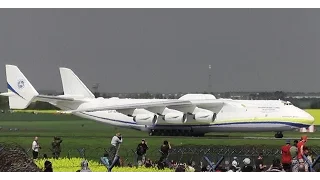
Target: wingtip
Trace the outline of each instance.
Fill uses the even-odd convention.
[[[72,71],[73,72],[70,68],[64,67],[59,67],[60,71]]]
[[[4,65],[7,67],[18,67],[16,65],[8,64]]]

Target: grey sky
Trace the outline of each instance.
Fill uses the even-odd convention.
[[[193,92],[206,90],[208,85],[208,65],[212,64],[212,91],[273,91],[278,90],[291,91],[320,92],[320,86],[320,18],[320,9],[314,9],[0,9],[0,69],[0,91],[6,91],[5,68],[5,63],[18,65],[37,90],[62,90],[58,67],[63,66],[71,68],[89,88],[96,82],[100,83],[99,89],[104,92],[142,92],[146,91],[157,92]]]

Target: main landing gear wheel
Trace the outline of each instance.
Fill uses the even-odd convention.
[[[183,136],[198,137],[202,137],[206,134],[202,133],[199,133],[198,131],[198,133],[191,130],[165,130],[153,129],[155,130],[151,130],[148,132],[149,136]]]
[[[282,132],[278,132],[275,134],[275,138],[283,138],[283,136]]]

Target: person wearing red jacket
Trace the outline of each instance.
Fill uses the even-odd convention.
[[[307,140],[307,136],[305,134],[304,137],[303,135],[297,145],[298,151],[297,157],[298,159],[299,164],[302,166],[302,165],[306,167],[304,168],[307,169],[307,164],[303,158],[304,151],[306,144]]]
[[[299,162],[302,162],[300,163],[304,162],[304,160],[302,156],[303,154],[303,149],[307,141],[307,136],[302,136],[300,140],[297,145],[298,151],[298,155],[297,155]]]
[[[291,160],[292,160],[290,152],[291,145],[290,144],[290,140],[287,140],[285,145],[281,147],[281,152],[282,158],[281,160],[283,168],[286,172],[290,172],[291,170]]]

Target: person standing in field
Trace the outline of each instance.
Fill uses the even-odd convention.
[[[300,140],[297,145],[298,149],[298,159],[302,159],[303,152],[303,148],[305,145],[307,141],[307,136],[302,136]]]
[[[77,172],[92,172],[90,168],[89,167],[88,161],[87,160],[83,160],[81,163],[81,170]]]
[[[108,156],[109,158],[109,155],[106,151],[103,156],[103,157],[100,158],[101,161],[104,166],[108,169],[110,165],[110,162]]]
[[[264,171],[264,170],[266,167],[266,165],[264,165],[263,158],[263,154],[261,153],[259,153],[259,155],[257,159],[256,160],[256,172],[260,172]]]
[[[307,136],[302,136],[300,140],[297,145],[298,150],[298,154],[297,156],[299,163],[304,163],[303,154],[304,150],[303,152],[303,149],[307,141]]]
[[[112,138],[111,143],[110,151],[109,153],[111,162],[112,162],[115,156],[120,144],[123,142],[123,137],[122,139],[121,133],[118,133]]]
[[[44,164],[44,172],[53,172],[52,163],[50,161],[46,160]]]
[[[163,143],[163,144],[160,148],[161,156],[159,160],[159,162],[163,163],[162,162],[167,160],[169,154],[169,150],[171,150],[171,148],[170,141],[169,143],[166,139]]]
[[[281,161],[283,169],[287,172],[291,171],[291,159],[292,161],[290,151],[291,146],[290,144],[290,140],[287,140],[285,145],[281,147],[281,157],[282,155]]]
[[[59,158],[61,151],[61,146],[60,146],[62,142],[62,139],[58,137],[54,137],[53,141],[51,145],[52,145],[53,157],[57,159]]]
[[[136,152],[137,154],[137,161],[139,166],[142,166],[140,165],[145,164],[146,154],[147,150],[149,149],[147,145],[147,141],[146,143],[145,139],[142,139],[141,143],[139,144],[138,144]]]
[[[303,154],[306,158],[305,160],[304,158],[304,164],[306,173],[307,172],[309,172],[309,164],[310,162],[310,166],[312,163],[312,159],[307,158],[310,156],[309,155],[309,148],[305,146],[303,148]],[[309,163],[307,162],[308,160],[309,162]]]
[[[110,155],[110,160],[111,164],[108,169],[108,172],[111,172],[112,168],[118,163],[120,158],[118,154],[119,154],[119,151],[120,145],[123,141],[123,139],[120,133],[118,133],[114,136],[113,137],[111,141],[111,146],[109,151]]]
[[[298,140],[294,140],[294,142],[293,146],[290,147],[290,151],[291,159],[292,159],[291,164],[292,172],[298,172],[299,164],[297,156],[298,152],[297,143],[298,145]]]
[[[38,142],[38,137],[35,137],[33,142],[32,143],[32,149],[31,147],[32,151],[33,157],[34,160],[38,158],[39,153],[39,149],[41,148]]]

